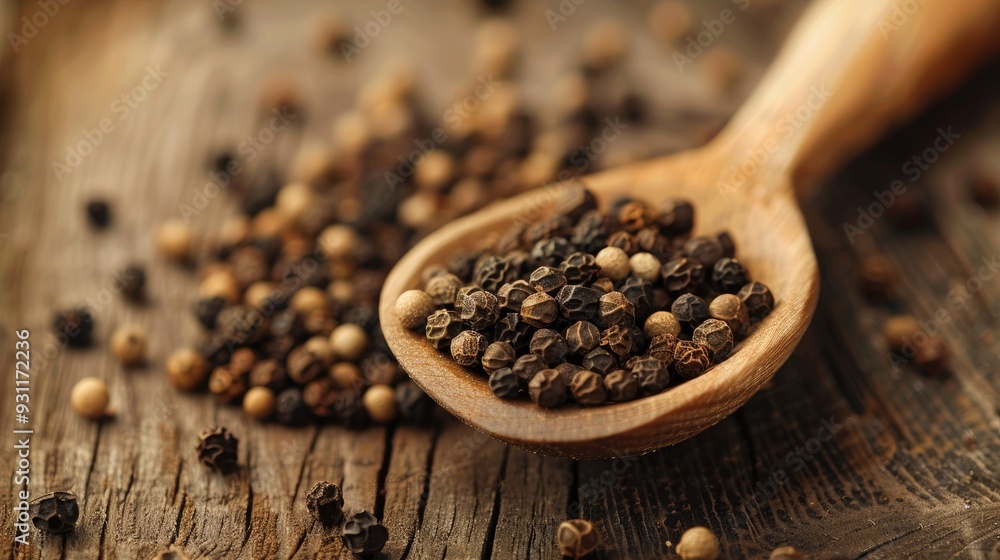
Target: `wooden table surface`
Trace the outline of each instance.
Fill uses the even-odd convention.
[[[1000,221],[966,197],[966,179],[974,169],[1000,177],[1000,66],[984,69],[972,83],[832,178],[806,210],[822,271],[822,295],[816,318],[797,352],[771,383],[736,414],[686,443],[639,458],[577,462],[534,455],[500,444],[447,418],[426,427],[396,426],[354,431],[332,426],[294,429],[248,422],[239,410],[171,390],[161,368],[170,350],[196,339],[198,330],[190,312],[195,275],[153,257],[151,225],[174,216],[207,181],[205,159],[216,149],[237,144],[258,130],[257,91],[275,71],[296,76],[307,101],[305,120],[283,132],[262,153],[262,161],[286,166],[299,143],[326,139],[331,117],[348,106],[357,82],[394,51],[412,56],[437,108],[467,73],[467,48],[476,11],[472,2],[409,3],[351,65],[316,57],[307,32],[322,2],[233,2],[242,27],[232,36],[221,30],[207,1],[68,3],[15,52],[5,53],[4,156],[0,206],[0,359],[7,376],[0,386],[0,425],[5,436],[0,466],[0,558],[146,558],[174,543],[194,558],[349,558],[337,538],[309,519],[303,495],[319,479],[342,483],[348,504],[374,510],[390,530],[382,559],[555,558],[555,526],[572,515],[593,519],[605,543],[593,558],[668,558],[685,527],[707,525],[720,537],[726,558],[765,558],[774,546],[790,544],[820,558],[1000,558],[1000,382],[998,349]],[[748,9],[717,41],[734,46],[747,62],[747,77],[731,95],[710,95],[696,70],[679,73],[644,30],[645,7],[587,0],[554,32],[543,12],[559,3],[521,3],[516,11],[528,55],[524,70],[528,100],[543,100],[556,68],[569,68],[579,35],[601,14],[619,15],[635,31],[636,53],[629,70],[644,93],[656,95],[655,130],[636,133],[632,144],[655,154],[695,145],[739,105],[800,8],[799,4]],[[32,354],[30,487],[32,494],[69,489],[81,497],[81,523],[71,536],[31,535],[31,545],[13,547],[14,449],[14,343],[19,329],[30,329]],[[953,353],[953,373],[936,379],[890,363],[879,327],[891,313],[911,313],[939,332]],[[199,430],[225,424],[241,438],[239,473],[218,477],[196,462],[194,448]],[[854,283],[858,259],[874,253],[885,253],[903,274],[893,301],[877,305],[863,301]],[[96,309],[96,348],[59,349],[48,328],[52,310],[87,302]],[[150,332],[151,367],[123,372],[102,345],[115,324],[138,323]],[[72,384],[88,374],[108,380],[117,416],[100,424],[80,420],[67,406]],[[931,212],[920,227],[905,232],[893,227],[878,197],[897,180]],[[114,292],[113,275],[132,259],[148,263],[150,304],[128,305]],[[114,203],[115,225],[102,233],[85,228],[82,203],[96,193]],[[192,223],[205,238],[217,232],[220,219],[237,211],[225,195],[214,198]],[[106,118],[114,125],[69,171],[53,169]],[[907,162],[932,147],[942,128],[957,136],[926,170]],[[119,98],[157,71],[161,76],[131,106]],[[383,5],[354,3],[342,8],[359,23]],[[698,4],[698,18],[714,18],[729,0]],[[850,240],[844,224],[859,225],[859,207],[875,216]],[[32,16],[39,6],[28,1],[20,14]]]

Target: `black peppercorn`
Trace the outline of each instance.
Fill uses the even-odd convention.
[[[546,368],[545,362],[538,356],[534,354],[525,354],[516,359],[512,368],[513,372],[520,378],[525,386],[534,376],[538,372]]]
[[[674,355],[675,361],[674,365],[677,373],[686,378],[690,379],[699,376],[705,372],[711,364],[711,358],[709,349],[703,345],[690,341],[682,341],[677,342]]]
[[[85,209],[90,225],[96,229],[104,229],[110,224],[111,218],[111,212],[109,203],[102,199],[92,199],[86,203]]]
[[[330,377],[323,377],[310,382],[304,385],[302,389],[302,400],[304,404],[316,418],[324,418],[330,416],[335,396],[338,391],[336,383]]]
[[[508,342],[499,341],[491,344],[485,350],[481,361],[483,368],[488,374],[500,369],[511,368],[517,357],[514,348]]]
[[[598,346],[600,339],[600,333],[598,329],[594,324],[587,321],[578,321],[566,329],[565,337],[570,352],[582,356],[586,354]]]
[[[380,524],[375,516],[365,510],[353,515],[346,521],[342,533],[342,539],[344,546],[354,554],[367,555],[381,551],[388,539],[388,533],[385,527]]]
[[[712,270],[712,283],[721,292],[734,294],[740,290],[749,281],[746,269],[736,259],[724,257],[716,262]]]
[[[599,544],[598,534],[594,529],[592,523],[583,519],[573,519],[561,523],[558,528],[557,537],[557,543],[562,556],[577,559],[587,556],[597,548]]]
[[[640,278],[634,276],[630,276],[620,284],[618,291],[622,293],[633,306],[635,320],[638,322],[644,321],[650,314],[652,310],[653,289],[650,283]]]
[[[194,314],[203,327],[210,330],[215,328],[215,319],[219,314],[227,305],[225,298],[218,296],[211,296],[213,297],[200,298],[194,302]]]
[[[601,334],[601,346],[605,347],[621,358],[626,356],[632,351],[633,345],[632,328],[617,324],[604,329]]]
[[[51,492],[31,500],[27,512],[33,525],[38,529],[52,533],[65,533],[73,530],[79,517],[79,509],[77,496],[70,492]]]
[[[567,257],[560,265],[568,284],[588,284],[594,280],[600,272],[600,268],[596,263],[594,255],[588,253],[576,252]]]
[[[339,524],[343,519],[343,511],[344,501],[341,489],[338,485],[327,481],[322,481],[315,484],[306,496],[306,506],[312,517],[326,527],[330,527]]]
[[[567,284],[567,277],[563,274],[562,270],[546,266],[542,266],[534,270],[529,277],[529,284],[539,291],[551,294],[557,291]]]
[[[530,343],[530,349],[531,353],[539,356],[549,367],[553,367],[563,362],[569,350],[566,340],[557,332],[551,329],[539,329],[533,336]]]
[[[620,292],[614,291],[602,295],[599,300],[599,323],[602,327],[607,328],[616,325],[629,328],[633,326],[635,322],[635,308],[625,295]]]
[[[637,244],[633,235],[626,231],[619,230],[610,235],[607,239],[606,245],[609,247],[614,247],[620,249],[629,255],[631,255],[635,253],[637,249]]]
[[[693,294],[683,294],[675,300],[671,306],[671,313],[675,316],[678,321],[692,329],[710,317],[710,312],[707,304],[705,300]]]
[[[597,318],[599,310],[600,300],[602,294],[599,290],[579,285],[567,285],[560,290],[557,296],[559,314],[565,319],[572,321],[589,321]]]
[[[571,240],[580,250],[589,253],[594,253],[606,246],[606,239],[609,233],[608,225],[608,221],[605,215],[598,211],[592,211],[585,214],[573,229]]]
[[[246,377],[237,375],[230,371],[229,367],[225,366],[219,366],[214,369],[210,375],[208,384],[209,390],[216,398],[220,404],[228,404],[236,402],[247,392],[247,381]]]
[[[250,371],[248,378],[249,385],[254,387],[259,386],[266,387],[277,393],[283,389],[288,383],[288,378],[284,368],[276,359],[268,358],[257,362]]]
[[[464,281],[470,281],[476,261],[481,257],[481,252],[472,251],[470,252],[465,252],[454,255],[449,261],[447,265],[447,270]]]
[[[279,423],[287,425],[303,425],[309,422],[313,419],[313,415],[303,400],[302,390],[296,387],[289,387],[277,395],[274,417]]]
[[[553,323],[559,318],[561,305],[551,296],[543,292],[537,292],[529,296],[523,301],[520,314],[522,319],[529,324],[538,327],[544,327]],[[560,291],[560,296],[569,286]]]
[[[486,337],[476,331],[466,330],[458,334],[451,342],[450,348],[452,357],[457,364],[467,367],[472,366],[480,362],[483,356],[488,343]]]
[[[513,282],[505,283],[499,290],[497,294],[499,305],[504,308],[517,312],[520,311],[524,300],[529,296],[538,290],[522,278]]]
[[[639,383],[633,374],[625,370],[618,369],[609,373],[604,378],[604,382],[606,390],[607,400],[614,402],[622,402],[632,400],[637,396],[639,388]]]
[[[259,311],[244,305],[228,306],[220,312],[216,320],[217,328],[225,339],[235,345],[253,344],[262,340],[267,333],[269,326],[268,318]]]
[[[522,319],[519,313],[508,313],[501,318],[497,323],[494,333],[494,338],[496,341],[505,342],[509,344],[514,348],[515,352],[520,352],[528,348],[532,332],[534,328]]]
[[[480,290],[468,294],[462,297],[458,305],[460,309],[460,318],[474,330],[482,331],[493,327],[499,317],[499,304],[496,296],[489,292]]]
[[[512,276],[518,271],[512,269],[510,262],[500,257],[492,255],[487,255],[479,259],[476,264],[473,271],[472,282],[476,285],[490,292],[495,292],[506,282],[513,280]]]
[[[607,393],[602,376],[592,371],[580,369],[573,376],[570,385],[570,390],[573,397],[576,402],[582,405],[596,405],[604,402],[607,397]]]
[[[208,467],[223,473],[231,472],[237,468],[237,455],[238,439],[234,436],[224,427],[216,427],[216,428],[202,431],[199,436],[199,442],[197,449],[199,460]]]
[[[551,369],[555,369],[561,374],[568,389],[576,372],[583,370],[580,366],[568,362],[564,362],[557,365]]]
[[[543,266],[558,267],[560,263],[573,253],[576,252],[576,248],[567,240],[561,237],[557,237],[550,239],[543,239],[535,243],[530,253],[532,261],[537,266]]]
[[[121,270],[120,286],[122,294],[129,300],[134,302],[138,302],[144,300],[144,292],[146,281],[146,276],[144,268],[137,264],[130,264]]]
[[[82,347],[90,345],[93,326],[93,317],[87,308],[75,308],[57,312],[53,319],[53,329],[57,338],[61,340],[65,338],[67,345],[71,347]]]
[[[524,380],[515,373],[511,368],[507,367],[493,371],[489,379],[489,386],[496,396],[509,399],[518,397],[523,391],[526,386]]]
[[[630,362],[629,367],[629,371],[636,379],[643,394],[649,395],[658,393],[664,390],[668,386],[670,379],[669,369],[660,360],[653,358],[637,358]]]
[[[701,288],[704,278],[704,268],[701,263],[692,258],[680,257],[671,260],[664,264],[661,272],[664,282],[664,286],[669,294],[675,297],[683,293],[696,291]]]
[[[615,355],[604,348],[599,347],[586,354],[583,359],[582,364],[585,369],[598,373],[602,375],[606,375],[618,368],[618,360]]]
[[[676,336],[672,334],[663,334],[655,336],[650,342],[645,356],[660,360],[665,366],[670,366],[674,361],[674,353],[678,340]]]
[[[425,329],[426,337],[436,349],[441,350],[449,348],[453,338],[459,334],[463,329],[461,318],[457,312],[448,310],[439,310],[428,317]]]
[[[529,394],[533,402],[538,405],[547,408],[557,407],[565,402],[567,389],[563,377],[557,369],[543,369],[534,375],[528,385]]]
[[[659,207],[660,212],[659,223],[664,232],[668,235],[673,236],[679,236],[687,234],[692,230],[694,222],[694,208],[690,202],[683,200],[672,200],[664,203]]]
[[[774,299],[769,289],[763,284],[759,282],[751,282],[739,290],[737,295],[743,302],[747,310],[751,323],[756,323],[760,321],[770,313],[774,306]]]
[[[733,348],[733,333],[730,327],[723,321],[716,319],[707,319],[694,330],[691,341],[703,345],[710,350],[713,360],[717,362],[724,360],[731,352]]]
[[[411,380],[407,380],[397,385],[395,391],[395,396],[399,418],[411,423],[419,423],[425,421],[428,417],[433,407],[433,404],[430,398],[416,383]]]
[[[305,384],[315,379],[324,373],[326,365],[321,357],[318,356],[304,346],[299,346],[291,351],[286,360],[286,370],[288,377],[297,383],[301,384]]]
[[[684,243],[683,250],[687,256],[699,262],[707,269],[711,269],[719,259],[723,257],[723,247],[716,239],[706,236],[699,236],[689,239]]]
[[[649,253],[662,260],[667,260],[672,257],[673,253],[669,240],[654,227],[645,227],[635,234],[635,241],[637,246],[637,250]]]

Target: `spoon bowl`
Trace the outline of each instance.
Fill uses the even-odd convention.
[[[818,269],[802,216],[789,188],[784,196],[754,199],[751,190],[724,194],[715,189],[709,168],[688,154],[656,160],[589,176],[585,183],[603,205],[622,195],[639,196],[653,204],[673,198],[691,198],[696,208],[696,233],[729,230],[739,247],[737,252],[753,278],[771,287],[777,306],[739,346],[731,356],[702,375],[658,394],[628,402],[592,407],[569,405],[554,409],[542,409],[529,401],[499,399],[492,393],[483,375],[455,364],[447,354],[434,350],[420,331],[406,330],[396,316],[393,301],[404,291],[420,287],[419,276],[407,273],[446,261],[450,254],[468,248],[468,239],[482,239],[505,230],[515,221],[541,218],[566,186],[558,183],[500,202],[431,234],[401,260],[385,282],[380,312],[383,331],[401,365],[436,402],[480,431],[514,445],[547,454],[583,458],[607,457],[642,454],[686,439],[716,423],[745,403],[788,358],[810,321],[818,296]]]
[[[543,218],[566,184],[556,183],[495,204],[451,223],[425,238],[397,263],[383,286],[379,314],[385,338],[403,368],[434,400],[465,423],[500,440],[541,453],[578,458],[604,458],[645,453],[682,441],[717,423],[745,403],[789,357],[808,326],[818,299],[818,265],[796,197],[807,187],[954,84],[997,46],[1000,3],[992,0],[962,0],[957,8],[952,0],[924,0],[904,25],[891,25],[896,0],[816,0],[806,12],[757,90],[713,142],[696,150],[617,168],[582,178],[603,205],[626,195],[655,204],[670,198],[688,198],[695,206],[695,233],[730,231],[751,277],[769,286],[777,306],[727,358],[699,377],[635,401],[588,408],[573,406],[544,410],[530,402],[501,400],[491,392],[484,376],[461,367],[427,343],[422,333],[404,329],[395,312],[395,300],[407,289],[421,288],[421,272],[518,221],[526,223]]]

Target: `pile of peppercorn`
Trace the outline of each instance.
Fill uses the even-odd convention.
[[[304,147],[286,175],[275,169],[243,174],[240,161],[225,153],[213,159],[214,175],[225,177],[244,214],[223,224],[219,238],[206,259],[193,256],[194,232],[180,219],[160,225],[156,243],[162,256],[180,262],[198,261],[200,284],[194,314],[206,331],[198,346],[176,350],[166,362],[167,377],[176,388],[187,391],[210,390],[221,403],[241,405],[249,417],[292,425],[328,421],[351,427],[396,420],[419,421],[432,409],[429,399],[401,370],[385,343],[377,318],[377,298],[388,269],[421,237],[444,222],[475,210],[490,202],[554,180],[561,170],[573,170],[573,154],[591,139],[602,124],[594,115],[615,111],[588,101],[586,109],[567,113],[553,129],[541,130],[534,115],[525,110],[511,76],[516,55],[516,32],[509,24],[484,24],[480,48],[494,53],[485,60],[503,59],[488,96],[476,98],[478,107],[456,124],[449,114],[430,119],[418,106],[413,77],[405,68],[393,68],[360,89],[357,107],[337,117],[329,145]],[[287,87],[280,105],[295,110],[294,88]],[[507,38],[498,52],[497,37]],[[471,81],[470,93],[481,83]]]
[[[688,201],[672,200],[657,208],[635,199],[619,199],[606,211],[599,209],[596,198],[578,181],[565,186],[551,217],[528,226],[517,223],[495,241],[491,250],[456,255],[448,264],[425,271],[425,288],[404,293],[397,303],[397,311],[407,328],[424,329],[428,340],[437,349],[450,353],[457,364],[484,372],[494,393],[501,398],[529,397],[541,407],[556,407],[570,399],[584,406],[625,401],[661,392],[673,383],[696,377],[731,355],[734,345],[774,308],[774,299],[767,286],[750,280],[748,272],[735,257],[735,247],[729,233],[693,236],[694,208]],[[428,313],[422,322],[415,308]]]

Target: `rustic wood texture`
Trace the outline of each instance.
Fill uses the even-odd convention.
[[[301,140],[326,137],[330,117],[348,104],[355,81],[396,46],[409,43],[428,83],[457,84],[466,63],[448,41],[468,38],[474,9],[467,3],[429,8],[413,2],[356,63],[347,66],[311,56],[303,23],[316,6],[306,2],[242,3],[243,34],[228,36],[218,28],[207,2],[68,4],[16,54],[8,53],[0,234],[0,364],[12,377],[14,330],[32,330],[32,493],[70,489],[82,498],[78,531],[67,537],[32,534],[32,546],[12,548],[12,479],[0,491],[0,558],[148,558],[170,543],[181,546],[194,558],[348,558],[337,539],[310,521],[302,497],[321,478],[342,483],[350,505],[376,509],[392,534],[383,558],[553,558],[556,524],[571,514],[594,519],[606,542],[594,558],[668,558],[684,528],[705,524],[719,535],[727,558],[763,558],[774,545],[793,544],[810,554],[865,558],[1000,558],[1000,436],[997,319],[1000,314],[1000,278],[983,275],[969,298],[949,298],[995,256],[1000,242],[996,216],[969,203],[964,186],[972,169],[986,168],[997,178],[996,153],[1000,149],[999,66],[983,69],[978,80],[836,176],[806,214],[819,260],[823,288],[815,321],[784,369],[739,411],[692,440],[640,458],[580,462],[531,455],[445,419],[428,427],[375,428],[357,433],[332,426],[297,430],[247,422],[240,411],[168,389],[160,365],[169,351],[197,336],[188,308],[195,281],[191,273],[152,257],[151,224],[179,214],[178,206],[206,183],[205,159],[212,150],[237,143],[260,128],[255,95],[265,78],[281,70],[299,76],[309,113],[262,151],[261,159],[284,166]],[[696,74],[636,69],[636,78],[662,96],[648,150],[669,151],[692,146],[736,107],[799,8],[743,13],[720,40],[737,46],[751,64],[746,81],[731,96],[707,96]],[[951,319],[939,329],[954,353],[952,374],[937,380],[890,365],[878,328],[891,312],[909,312],[926,321],[941,309]],[[536,77],[571,59],[572,37],[600,14],[619,13],[634,25],[640,53],[657,52],[641,32],[643,10],[588,1],[555,33],[537,5],[521,10],[526,35],[539,37],[526,73]],[[850,243],[843,228],[896,179],[927,201],[931,214],[922,228],[901,233],[880,216]],[[52,309],[89,300],[98,308],[94,349],[52,351],[48,323]],[[240,472],[226,479],[210,474],[193,457],[197,431],[215,423],[228,425],[241,437]],[[872,252],[886,253],[905,275],[894,301],[883,305],[866,304],[855,289],[855,263]],[[111,328],[124,322],[137,322],[153,333],[148,369],[123,372],[103,347]],[[89,374],[108,380],[117,417],[100,425],[81,421],[67,407],[72,382]],[[111,293],[113,273],[133,258],[149,264],[151,302],[140,308]],[[117,127],[60,182],[50,166],[107,116]],[[902,166],[950,126],[962,137],[916,181]],[[115,225],[108,232],[92,233],[83,224],[81,204],[92,193],[107,193],[115,203]],[[121,121],[111,105],[158,63],[169,75]],[[0,426],[7,437],[0,472],[13,473],[13,380],[0,384]],[[193,220],[199,231],[210,236],[235,206],[222,194]],[[699,17],[712,18],[730,1],[698,6]],[[824,421],[840,428],[824,443]],[[372,6],[350,7],[361,22]],[[436,41],[415,41],[434,26]]]

